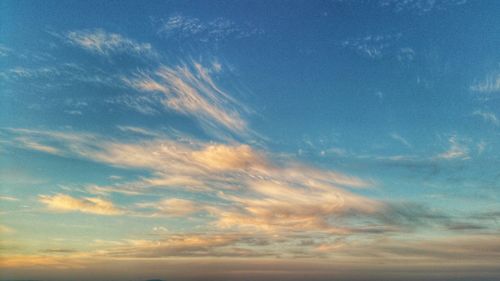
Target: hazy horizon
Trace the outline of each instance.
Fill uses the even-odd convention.
[[[434,0],[229,1],[1,1],[0,7],[0,280],[133,281],[156,279],[170,281],[215,280],[458,281],[500,281],[500,1]]]

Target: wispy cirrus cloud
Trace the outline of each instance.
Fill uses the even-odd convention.
[[[162,239],[152,240],[130,240],[117,247],[109,248],[102,252],[100,256],[115,257],[151,258],[174,257],[246,257],[265,256],[271,254],[264,251],[257,251],[248,247],[250,235],[241,233],[219,233],[209,234],[188,233],[184,234],[174,234]]]
[[[376,233],[396,231],[409,227],[411,221],[441,219],[424,211],[418,206],[410,207],[415,211],[404,211],[397,205],[360,195],[348,190],[370,186],[371,182],[333,171],[313,167],[289,158],[281,158],[268,152],[259,150],[245,144],[207,143],[190,138],[175,139],[161,134],[141,134],[144,140],[136,139],[132,142],[125,142],[96,135],[90,136],[86,134],[75,135],[59,132],[43,132],[16,130],[27,137],[43,135],[48,141],[56,144],[66,157],[78,157],[127,169],[142,169],[149,172],[151,176],[144,176],[135,181],[119,182],[109,186],[91,186],[87,191],[91,193],[105,195],[118,192],[131,196],[146,193],[152,188],[166,188],[194,192],[209,192],[215,201],[196,200],[181,198],[169,198],[162,201],[142,202],[136,206],[141,210],[129,210],[130,214],[150,216],[189,217],[199,212],[205,213],[209,219],[206,225],[225,231],[254,231],[262,233],[297,233],[308,232],[347,235],[354,233]],[[58,195],[44,198],[44,203],[56,209],[69,211],[78,208],[89,213],[108,212],[118,214],[122,211],[110,202],[76,198]],[[354,223],[357,218],[363,218],[365,223],[361,225]],[[459,157],[453,149],[449,157]]]
[[[399,40],[403,34],[398,33],[396,34],[374,35],[368,35],[363,37],[348,39],[341,42],[341,46],[354,51],[361,56],[371,59],[380,59],[384,57],[389,53],[394,53],[394,42]],[[402,48],[398,53],[398,60],[402,61],[411,58],[412,60],[416,52],[410,48],[406,48],[403,50]]]
[[[153,72],[139,72],[135,76],[123,78],[124,82],[131,87],[138,91],[153,94],[149,97],[144,97],[149,101],[145,111],[152,112],[159,102],[161,107],[195,118],[207,131],[216,130],[220,133],[220,128],[228,130],[233,133],[241,135],[249,132],[247,122],[243,119],[242,114],[250,112],[249,110],[217,85],[212,76],[211,69],[193,61],[189,64],[185,64],[172,67],[163,65]],[[134,104],[134,106],[140,106],[140,104]],[[160,95],[153,96],[155,93]]]
[[[120,81],[116,75],[106,72],[101,69],[95,67],[72,63],[61,63],[53,60],[50,65],[24,66],[17,66],[5,69],[0,71],[0,77],[3,81],[13,85],[29,84],[31,91],[33,87],[39,91],[45,91],[52,88],[59,87],[69,87],[78,84],[107,86],[112,88],[123,86],[123,83],[116,83]],[[19,87],[9,87],[18,89]]]
[[[30,149],[42,152],[53,154],[60,154],[60,151],[55,147],[49,145],[38,143],[37,141],[21,137],[17,138],[16,137],[16,142],[19,142],[20,146],[30,148]]]
[[[412,146],[407,139],[406,139],[400,135],[396,133],[392,133],[391,132],[390,137],[393,139],[410,148],[412,147]]]
[[[436,158],[439,159],[443,159],[447,160],[454,159],[470,159],[468,147],[463,144],[458,140],[456,136],[452,136],[449,138],[449,142],[450,146],[448,150],[444,152],[437,155]]]
[[[248,24],[244,25],[238,24],[226,18],[216,18],[211,20],[205,21],[195,17],[191,17],[178,14],[165,19],[155,20],[153,21],[159,25],[158,29],[158,33],[168,39],[171,39],[179,41],[190,40],[195,42],[208,43],[218,43],[230,39],[240,39],[264,33],[263,31]]]
[[[250,228],[261,231],[334,231],[335,227],[329,223],[329,219],[351,213],[362,215],[369,215],[384,210],[384,203],[348,192],[345,188],[357,188],[369,186],[371,182],[333,171],[317,168],[289,159],[281,159],[268,152],[257,150],[246,144],[205,143],[192,139],[174,139],[153,137],[142,141],[123,142],[94,135],[90,138],[87,134],[75,135],[58,132],[39,132],[18,130],[17,133],[36,136],[39,140],[44,136],[47,141],[56,144],[66,157],[77,157],[128,169],[144,169],[150,172],[151,176],[109,187],[103,186],[94,186],[88,191],[98,194],[120,192],[132,195],[143,192],[152,187],[175,188],[182,190],[214,191],[218,201],[231,207],[222,209],[218,206],[201,202],[192,202],[181,198],[159,202],[145,202],[140,207],[149,208],[159,215],[173,216],[188,215],[200,210],[215,218],[214,225],[223,228]],[[62,195],[41,198],[43,202],[54,209],[67,210],[79,208],[85,212],[94,213],[102,212],[119,213],[119,209],[100,199],[94,198],[78,199]],[[303,228],[296,228],[298,222]],[[34,149],[26,145],[26,149]]]
[[[11,196],[0,196],[0,200],[7,201],[19,201],[19,199],[15,197]]]
[[[201,210],[203,210],[203,206],[196,202],[189,200],[177,198],[170,198],[155,202],[137,203],[138,208],[144,208],[153,209],[152,216],[184,217],[192,214]]]
[[[78,30],[65,33],[52,33],[69,44],[80,47],[84,50],[107,57],[120,54],[142,58],[154,58],[154,70],[137,70],[139,66],[135,67],[133,72],[125,70],[125,74],[109,73],[93,66],[89,66],[72,63],[55,62],[49,66],[32,66],[28,67],[18,66],[0,71],[0,77],[11,83],[28,83],[38,86],[42,91],[55,86],[73,86],[77,83],[83,83],[87,85],[97,85],[115,88],[130,88],[142,93],[112,95],[103,100],[108,104],[121,104],[142,114],[151,115],[161,114],[164,109],[184,115],[197,121],[206,131],[223,138],[227,137],[231,134],[241,136],[250,133],[245,115],[251,112],[248,108],[239,102],[219,85],[216,74],[221,72],[223,66],[215,60],[206,66],[197,61],[191,60],[185,63],[170,65],[163,64],[163,59],[149,43],[140,43],[127,37],[100,29],[92,30]],[[65,109],[66,114],[83,115],[82,110],[75,108]]]
[[[316,231],[343,234],[357,231],[347,226],[340,224],[335,224],[330,221],[343,216],[351,212],[360,215],[372,214],[379,211],[384,204],[370,199],[355,195],[341,189],[319,183],[312,182],[289,182],[273,180],[255,180],[248,183],[249,192],[239,195],[221,195],[223,199],[233,202],[233,208],[226,208],[213,211],[217,217],[216,225],[222,228],[235,228],[241,230],[259,230],[272,233],[281,232],[299,232]]]
[[[471,90],[478,93],[484,94],[488,94],[500,92],[500,73],[494,73],[489,75],[484,79],[474,82],[470,87]]]
[[[63,34],[55,34],[65,39],[67,43],[76,46],[93,53],[106,56],[109,56],[117,54],[128,54],[142,57],[153,58],[157,58],[159,55],[150,43],[144,43],[138,42],[121,34],[108,32],[102,29],[88,29],[84,30],[71,31]]]
[[[475,110],[472,114],[475,116],[481,117],[483,120],[484,121],[492,124],[496,126],[500,126],[500,122],[495,113],[491,112],[484,111],[480,110]]]
[[[450,8],[454,6],[458,6],[466,4],[467,0],[430,0],[406,0],[402,1],[398,0],[380,0],[378,4],[381,7],[393,9],[392,10],[397,13],[402,12],[409,12],[414,13],[419,15],[423,15],[433,11],[440,10],[444,10]]]
[[[9,48],[2,44],[0,44],[0,57],[5,57],[9,55],[11,52],[12,54],[12,49]]]

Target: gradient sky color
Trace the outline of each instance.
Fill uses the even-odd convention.
[[[334,1],[0,1],[0,280],[143,280],[155,278],[169,280],[500,280],[500,1],[435,0],[412,0]]]

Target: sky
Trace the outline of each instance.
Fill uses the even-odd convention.
[[[437,0],[265,1],[14,1],[0,1],[0,280],[280,280],[500,280],[500,16],[500,1]]]

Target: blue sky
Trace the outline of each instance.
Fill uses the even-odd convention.
[[[493,280],[499,276],[498,257],[500,161],[500,54],[499,1],[431,0],[351,1],[65,1],[5,1],[1,2],[0,39],[0,148],[2,268],[2,279],[86,280],[90,271],[95,280],[130,280],[153,278],[192,280],[208,275],[220,280],[251,277],[261,280],[292,279],[299,275],[322,281],[336,275],[341,280],[421,280],[419,269],[425,268],[428,280]],[[126,265],[132,272],[119,271]]]

